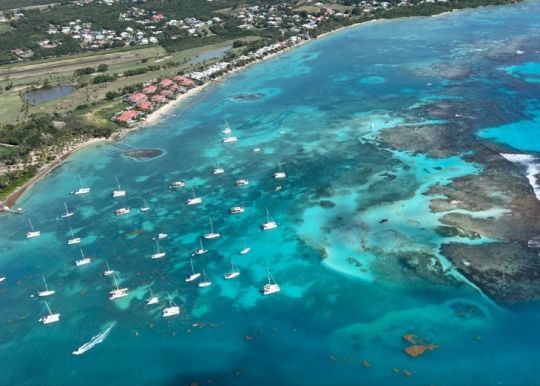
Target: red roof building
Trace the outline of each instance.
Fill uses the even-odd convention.
[[[160,81],[159,86],[162,88],[167,88],[171,87],[174,83],[172,80],[168,79],[164,79]]]
[[[142,93],[138,92],[134,92],[136,93],[131,94],[129,98],[129,101],[133,104],[138,104],[143,102],[147,100],[148,99],[146,95]]]
[[[184,86],[188,86],[193,84],[194,82],[193,80],[184,76],[180,75],[179,75],[174,78],[174,79],[179,85]]]
[[[148,95],[149,94],[154,94],[157,90],[157,86],[155,85],[151,85],[144,87],[142,91],[143,93]]]
[[[135,110],[126,110],[128,111],[124,111],[121,113],[116,117],[116,121],[123,124],[128,125],[133,124],[138,116],[139,116],[139,112]]]
[[[161,95],[167,98],[171,98],[173,96],[173,92],[170,90],[163,90],[160,92],[160,96]]]
[[[154,103],[161,103],[165,102],[165,99],[167,99],[163,96],[158,94],[151,96],[151,101]]]
[[[138,105],[139,109],[143,111],[147,111],[152,109],[152,104],[150,102],[146,101],[144,101],[144,102]]]

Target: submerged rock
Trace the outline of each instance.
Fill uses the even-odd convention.
[[[164,153],[164,151],[159,149],[136,149],[134,150],[130,150],[123,153],[126,156],[140,161],[144,161],[159,157],[160,156]]]

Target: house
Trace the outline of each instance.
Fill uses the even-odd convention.
[[[175,83],[172,80],[168,79],[164,79],[160,81],[159,85],[162,89],[166,89],[172,86]]]
[[[161,95],[167,98],[172,98],[174,94],[170,89],[165,89],[167,90],[163,90],[160,92],[160,96]]]
[[[157,89],[157,86],[155,85],[150,85],[148,86],[147,86],[142,89],[142,93],[147,95],[156,93]]]
[[[193,80],[187,77],[181,75],[177,75],[179,76],[174,77],[174,81],[175,81],[181,86],[188,86],[193,84],[194,82]]]
[[[148,111],[152,109],[152,104],[146,100],[138,105],[138,108],[142,111]]]
[[[140,112],[136,110],[128,110],[122,112],[115,118],[117,122],[118,122],[127,126],[133,125],[136,121],[138,116],[139,116]]]
[[[159,104],[166,102],[166,98],[162,95],[156,94],[151,97],[151,101],[154,103]]]
[[[142,93],[138,92],[134,92],[136,93],[131,94],[129,98],[129,101],[133,104],[138,104],[143,102],[147,100],[148,99],[146,95]]]

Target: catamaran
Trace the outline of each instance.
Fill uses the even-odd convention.
[[[245,209],[246,208],[242,205],[243,206],[235,206],[229,209],[229,213],[232,214],[237,214],[244,213]]]
[[[205,239],[215,239],[220,237],[221,236],[220,233],[214,232],[212,220],[210,217],[210,225],[211,229],[209,233],[204,234],[203,237]]]
[[[115,198],[119,197],[123,197],[126,195],[126,191],[121,189],[121,187],[118,178],[116,178],[116,179],[118,190],[114,190],[112,196]]]
[[[128,288],[119,288],[117,281],[115,277],[114,273],[112,274],[116,288],[116,289],[113,290],[109,292],[109,300],[116,300],[116,299],[124,297],[128,295]]]
[[[168,234],[164,233],[159,233],[157,239],[163,239],[168,237]]]
[[[278,162],[278,171],[273,175],[274,177],[274,179],[282,179],[286,178],[286,174],[283,169],[280,162]]]
[[[68,209],[67,205],[64,201],[65,212],[61,214],[61,218],[66,218],[70,217],[74,215],[74,212],[70,212]]]
[[[156,253],[152,254],[151,258],[153,259],[157,259],[162,258],[166,256],[166,253],[161,250],[159,244],[158,240],[156,238],[156,245],[157,249]]]
[[[176,181],[170,184],[169,187],[171,189],[177,189],[181,188],[185,186],[185,182],[181,181]]]
[[[194,254],[197,255],[201,255],[209,251],[203,247],[202,239],[199,239],[200,244],[200,248],[194,251]]]
[[[240,272],[237,267],[231,259],[231,272],[225,273],[224,276],[225,279],[228,280],[232,279],[240,275]]]
[[[147,201],[145,200],[147,199],[143,199],[143,207],[140,208],[140,211],[143,212],[150,210],[150,207]]]
[[[103,273],[104,276],[107,276],[114,275],[114,270],[110,269],[109,264],[108,266],[108,262],[106,262],[106,266],[107,268]]]
[[[47,285],[44,275],[42,277],[45,287],[45,290],[43,291],[38,292],[38,296],[41,297],[45,297],[53,295],[55,292],[54,290],[50,290]]]
[[[29,218],[28,220],[31,230],[27,232],[26,237],[28,239],[29,239],[41,236],[40,235],[40,231],[36,231],[33,226]]]
[[[280,291],[280,287],[279,286],[267,268],[268,283],[263,286],[262,291],[263,295],[270,295],[276,293]]]
[[[87,187],[84,187],[80,174],[79,177],[80,187],[77,189],[71,192],[71,194],[78,195],[80,195],[90,193],[91,188]]]
[[[82,258],[78,260],[76,260],[76,265],[77,267],[89,264],[90,262],[91,264],[91,258],[87,257],[86,258],[81,248],[80,251]]]
[[[213,173],[215,175],[223,174],[225,170],[224,169],[224,168],[220,166],[219,160],[218,159],[216,167],[214,168]]]
[[[244,255],[250,252],[251,248],[246,246],[246,239],[244,235],[243,239],[244,243],[244,247],[240,252],[241,255]]]
[[[204,277],[203,281],[199,282],[198,285],[199,288],[202,288],[210,286],[213,283],[207,279],[206,274],[204,268],[203,270],[203,277]]]
[[[175,304],[171,297],[169,293],[167,293],[169,300],[169,307],[165,308],[162,313],[163,318],[164,317],[168,317],[180,314],[180,307]]]
[[[44,316],[38,320],[44,325],[49,324],[56,322],[58,322],[60,319],[60,315],[59,313],[53,314],[47,302],[45,301],[49,314]]]
[[[261,227],[263,231],[271,230],[277,228],[277,224],[271,217],[269,212],[267,208],[266,207],[267,221],[262,224]]]
[[[197,274],[194,270],[193,262],[191,258],[190,260],[191,269],[192,273],[190,275],[186,276],[185,281],[186,282],[190,282],[195,280],[201,276],[201,274],[197,272]]]
[[[130,208],[128,207],[123,207],[115,210],[115,215],[118,216],[126,215],[130,213]]]
[[[226,133],[222,139],[221,140],[222,143],[233,143],[237,141],[238,140],[237,137],[231,135],[231,130],[230,132]]]
[[[200,197],[196,197],[193,187],[192,189],[192,193],[193,197],[186,200],[186,204],[189,205],[197,205],[202,203],[202,198]]]
[[[249,185],[249,180],[247,179],[239,179],[237,180],[236,180],[235,184],[240,187],[241,186],[245,186]]]
[[[154,296],[153,292],[151,287],[149,288],[150,292],[150,297],[146,300],[146,304],[149,305],[157,304],[159,302],[159,298],[158,296]]]
[[[72,236],[72,238],[70,239],[68,239],[67,244],[70,245],[79,244],[81,242],[81,238],[79,237],[75,237],[74,233],[70,225],[70,232]]]

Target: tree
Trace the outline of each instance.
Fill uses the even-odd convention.
[[[106,64],[100,64],[97,68],[97,72],[106,72],[108,69],[108,65]]]

